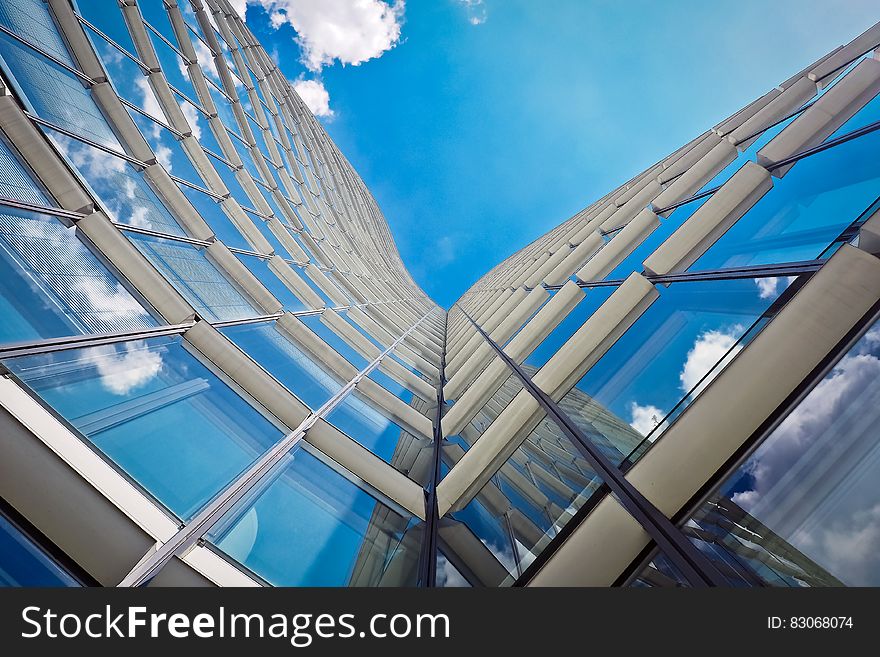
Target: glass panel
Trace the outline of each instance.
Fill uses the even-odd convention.
[[[166,208],[158,196],[138,171],[125,160],[76,140],[47,129],[46,133],[67,161],[71,163],[113,221],[124,224],[184,237],[185,232]]]
[[[70,66],[76,67],[56,27],[45,2],[38,0],[0,0],[0,23],[28,42],[39,47]]]
[[[328,422],[398,470],[414,478],[422,478],[424,473],[412,471],[416,461],[416,454],[430,443],[430,439],[415,435],[404,429],[386,416],[385,412],[356,391],[346,396],[340,404],[324,418]]]
[[[534,349],[525,362],[536,369],[540,369],[559,349],[593,314],[611,295],[616,288],[608,287],[601,287],[593,289],[585,290],[586,296],[544,340]]]
[[[367,365],[367,361],[358,351],[353,348],[338,335],[328,326],[321,321],[321,317],[316,315],[297,318],[301,321],[313,332],[318,335],[321,339],[359,370],[363,369]]]
[[[59,565],[21,529],[4,515],[0,513],[0,587],[76,587],[82,585]]]
[[[463,509],[452,514],[454,519],[464,524],[472,533],[471,550],[462,553],[477,559],[485,559],[472,540],[478,540],[497,560],[493,580],[485,583],[489,585],[510,584],[522,573],[558,532],[601,486],[601,480],[582,457],[580,452],[551,421],[544,418],[493,477]],[[483,572],[493,572],[483,564]]]
[[[475,412],[469,422],[459,433],[457,442],[466,452],[474,444],[523,389],[522,383],[515,373],[509,372],[501,385],[481,408]],[[495,360],[500,360],[496,355]]]
[[[742,348],[738,341],[788,285],[791,280],[766,278],[720,281],[692,281],[673,284],[667,288],[660,288],[660,296],[586,374],[562,400],[561,405],[572,411],[572,420],[600,447],[607,450],[607,456],[618,465],[639,440],[639,435],[649,435],[654,441],[669,424],[664,419],[674,407],[678,413],[695,398]]]
[[[687,580],[671,562],[663,552],[658,552],[651,561],[636,577],[629,585],[635,588],[652,588],[689,587]]]
[[[137,330],[157,325],[150,315],[78,238],[74,229],[49,216],[0,206],[0,342],[14,342],[98,332],[113,332]]]
[[[880,554],[876,549],[880,520],[880,443],[876,429],[880,420],[880,324],[876,323],[722,485],[684,527],[696,544],[719,565],[732,585],[803,586],[877,586],[880,582]]]
[[[0,58],[4,70],[32,106],[35,113],[41,117],[108,147],[121,150],[120,146],[100,111],[92,99],[89,92],[76,76],[4,33],[0,33]]]
[[[203,317],[210,321],[222,321],[254,317],[260,314],[207,257],[204,251],[189,244],[133,233],[125,233],[128,238]]]
[[[464,567],[457,556],[453,554],[448,555],[442,550],[438,550],[437,554],[436,577],[436,586],[444,588],[454,588],[471,587],[472,585],[459,568],[454,565],[453,561],[457,562]]]
[[[341,389],[343,385],[326,372],[326,368],[314,362],[305,352],[301,350],[272,323],[234,326],[223,328],[221,332],[283,384],[311,409],[316,410]]]
[[[209,532],[209,540],[220,549],[272,584],[282,586],[412,586],[416,584],[421,527],[412,516],[383,504],[303,447],[288,456],[271,475],[267,475],[250,497]]]
[[[729,267],[814,259],[880,195],[880,171],[876,164],[876,154],[880,146],[880,133],[874,132],[801,160],[781,179],[774,179],[772,189],[742,218],[731,227],[690,269],[694,271]]]
[[[278,277],[270,267],[267,260],[254,256],[235,253],[236,256],[272,294],[283,306],[285,310],[291,312],[303,311],[307,308]]]
[[[603,280],[609,280],[624,279],[634,272],[644,272],[643,263],[668,237],[691,217],[695,211],[701,207],[710,197],[693,201],[672,211],[668,218],[660,218],[660,225],[639,245],[610,272]]]
[[[45,206],[54,206],[55,204],[50,201],[29,171],[2,136],[0,136],[0,196]]]
[[[121,8],[112,5],[108,8],[104,3],[96,2],[89,0],[75,0],[74,5],[79,14],[132,54],[136,53],[135,49],[124,20]]]
[[[247,403],[188,352],[181,338],[174,336],[28,356],[5,361],[7,367],[102,452],[179,517],[189,518],[258,456],[284,434]]]

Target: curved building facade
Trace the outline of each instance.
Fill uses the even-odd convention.
[[[880,584],[880,561],[873,556],[880,531],[880,434],[876,431],[880,394],[880,163],[880,25],[826,56],[494,267],[447,312],[429,299],[408,274],[380,210],[366,186],[226,0],[0,0],[0,428],[0,583],[11,585],[426,586],[589,585],[680,586],[826,586]]]

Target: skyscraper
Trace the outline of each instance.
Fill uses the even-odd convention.
[[[0,257],[3,312],[0,327],[0,582],[15,585],[624,585],[817,586],[879,584],[880,336],[874,322],[880,310],[880,59],[880,24],[817,61],[491,269],[447,312],[429,299],[408,274],[373,196],[226,0],[133,1],[0,0]]]

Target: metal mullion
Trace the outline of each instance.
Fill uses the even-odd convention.
[[[194,325],[195,321],[177,324],[160,326],[153,328],[122,332],[89,334],[14,343],[0,346],[0,360],[38,354],[49,353],[73,349],[84,348],[121,342],[159,337],[167,335],[182,334]]]
[[[426,313],[387,348],[361,370],[344,386],[318,409],[307,415],[300,424],[266,451],[248,468],[212,498],[211,502],[207,505],[157,549],[149,551],[119,583],[118,587],[145,586],[174,556],[180,557],[200,542],[203,536],[230,510],[250,492],[306,435],[309,429],[335,409],[355,388],[360,381],[368,376],[393,349],[431,313]]]
[[[717,280],[729,280],[761,278],[810,273],[817,271],[826,262],[823,258],[806,261],[799,261],[767,265],[758,265],[666,274],[662,275],[645,275],[646,279],[654,284],[665,284],[683,282],[693,282]],[[625,278],[617,279],[582,281],[578,280],[576,284],[581,288],[614,287],[618,286],[625,282]],[[561,285],[545,286],[549,290],[559,290]]]
[[[198,185],[172,174],[168,173],[169,177],[174,181],[178,183],[205,194],[217,201],[221,201],[232,196],[222,196]]]
[[[822,143],[814,147],[810,148],[779,161],[768,164],[765,168],[770,171],[780,167],[795,163],[810,156],[829,149],[880,129],[880,121],[877,121],[847,133],[836,138]]]
[[[710,586],[725,586],[726,582],[711,562],[682,533],[670,520],[627,480],[623,473],[604,456],[545,392],[534,383],[529,375],[495,343],[481,327],[462,309],[462,313],[521,381],[524,387],[534,398],[550,418],[579,451],[615,496],[618,501],[642,527],[666,555],[695,587]]]
[[[284,315],[284,311],[280,311],[277,313],[248,318],[233,320],[229,320],[212,323],[210,325],[216,329],[228,327],[273,321],[278,319]]]
[[[77,69],[64,62],[45,50],[18,35],[0,23],[0,32],[1,32],[11,37],[26,47],[38,53],[42,56],[73,74],[90,87],[97,83],[96,81]]]
[[[245,255],[252,256],[265,260],[267,260],[274,256],[271,254],[266,254],[239,248],[235,247],[227,246],[227,248],[230,252]]]
[[[158,119],[125,98],[117,94],[117,97],[123,105],[135,111],[173,134],[178,141],[184,138],[185,135],[169,125]]]
[[[117,42],[81,15],[77,13],[73,13],[80,22],[103,39],[110,45],[139,66],[147,76],[152,70],[141,60],[136,56],[131,53],[123,46]]]
[[[31,203],[15,199],[0,196],[0,206],[5,206],[13,208],[67,219],[74,223],[87,216],[83,213],[67,210],[60,208]]]
[[[195,62],[190,61],[188,57],[178,49],[176,45],[171,43],[161,32],[144,19],[142,19],[143,24],[187,63],[187,65]]]
[[[135,233],[168,240],[186,243],[195,246],[205,248],[209,247],[214,243],[210,241],[205,241],[183,236],[167,234],[159,231],[137,227],[116,222],[110,222],[121,231]]]
[[[437,398],[437,407],[434,420],[433,435],[433,445],[431,477],[425,491],[425,528],[419,558],[418,582],[421,587],[436,588],[436,569],[438,554],[438,535],[440,519],[437,497],[437,489],[440,479],[440,469],[443,437],[442,426],[442,420],[445,408],[445,402],[443,389],[446,383],[445,373],[446,355],[446,333],[448,318],[448,313],[444,313],[444,337],[438,373]]]
[[[142,168],[146,168],[148,164],[142,161],[85,137],[77,134],[69,130],[40,117],[37,115],[25,110],[24,115],[36,124],[44,126],[54,131],[98,149],[109,154],[117,157]]]

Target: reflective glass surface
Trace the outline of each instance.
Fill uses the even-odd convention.
[[[876,428],[880,422],[880,328],[876,323],[769,435],[743,465],[730,476],[689,521],[684,530],[717,565],[732,586],[880,586],[880,554],[876,549],[880,520],[880,442]]]
[[[6,366],[95,446],[179,517],[190,518],[199,508],[284,434],[189,353],[180,337],[163,337],[144,340],[27,356],[5,361]]]
[[[58,564],[19,527],[4,515],[0,514],[0,587],[80,587],[80,583]]]
[[[414,435],[391,420],[386,413],[358,392],[352,392],[325,418],[328,422],[379,457],[405,474],[409,474],[414,462],[414,453],[428,442],[427,438]]]
[[[876,154],[880,146],[880,132],[874,132],[798,161],[782,179],[773,179],[773,187],[700,258],[689,268],[694,271],[736,266],[764,264],[814,259],[880,195],[880,171],[876,164]]]
[[[639,435],[650,435],[652,441],[667,427],[666,415],[675,407],[678,413],[708,385],[743,347],[739,340],[790,283],[789,279],[762,278],[721,281],[690,281],[659,288],[660,296],[592,367],[563,399],[561,405],[570,410],[572,419],[596,443],[610,449],[608,456],[617,464],[628,454],[626,450],[636,446]]]
[[[0,206],[0,342],[15,342],[88,333],[99,333],[141,329],[156,325],[155,320],[78,238],[75,229],[50,216]]]
[[[421,529],[413,517],[382,503],[304,448],[299,448],[261,482],[247,499],[210,531],[209,538],[214,545],[272,584],[282,586],[413,586],[416,582]]]
[[[208,258],[202,249],[190,244],[130,232],[125,235],[200,314],[210,321],[221,321],[254,317],[260,314],[245,297]]]
[[[283,384],[311,409],[315,410],[322,405],[341,388],[342,384],[333,378],[324,367],[315,362],[303,351],[298,348],[274,323],[268,324],[262,323],[221,328],[221,332]]]

